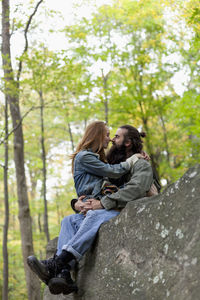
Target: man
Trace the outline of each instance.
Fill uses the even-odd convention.
[[[81,211],[83,213],[69,216],[63,219],[60,233],[58,241],[58,245],[57,256],[48,260],[42,261],[37,260],[34,256],[29,257],[27,261],[32,270],[38,275],[41,280],[48,284],[51,293],[56,294],[62,293],[67,294],[77,290],[77,288],[70,275],[70,265],[74,260],[79,261],[92,244],[95,238],[101,224],[118,215],[120,210],[125,206],[127,202],[140,198],[145,197],[151,186],[153,181],[152,169],[149,163],[143,159],[139,159],[135,164],[130,174],[125,180],[126,183],[120,182],[121,188],[114,193],[104,195],[98,195],[98,199],[93,198],[83,202],[81,197],[76,201],[72,201],[73,208],[77,211]],[[143,133],[139,133],[136,128],[126,125],[118,129],[113,140],[113,147],[108,155],[108,159],[115,157],[119,161],[125,160],[133,154],[142,152],[142,143],[141,136],[144,137]]]

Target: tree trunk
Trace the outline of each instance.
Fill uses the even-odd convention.
[[[15,127],[14,134],[14,157],[17,181],[18,207],[19,205],[19,218],[21,237],[23,258],[25,270],[27,287],[28,291],[28,300],[40,300],[40,286],[39,281],[34,275],[28,267],[26,261],[27,257],[33,253],[32,227],[29,207],[25,174],[24,161],[24,148],[23,133],[21,121],[21,117],[19,103],[19,82],[14,81],[13,73],[13,69],[11,64],[10,43],[10,26],[9,13],[10,11],[9,0],[2,0],[2,55],[4,74],[5,86],[5,90],[4,92],[9,102],[12,120],[13,129]]]
[[[56,191],[56,199],[55,197],[56,201],[56,205],[57,217],[58,226],[60,226],[61,222],[61,215],[59,207],[59,202],[58,198],[59,200],[59,195],[57,191],[57,188]]]
[[[103,83],[104,95],[104,105],[105,121],[108,126],[108,111],[109,113],[108,104],[108,97],[107,93],[108,89],[107,83],[109,75],[109,73],[105,76],[103,72],[103,69],[101,70],[102,74]]]
[[[150,154],[152,168],[153,170],[154,176],[158,181],[160,180],[159,175],[158,169],[158,165],[155,154],[153,152],[152,143],[151,145],[150,139],[149,128],[147,122],[148,124],[148,118],[147,114],[145,110],[145,106],[144,106],[142,101],[143,97],[143,76],[139,74],[139,91],[140,91],[138,103],[140,108],[141,113],[141,117],[143,124],[143,126],[145,130],[147,135],[146,140],[147,149],[149,156]],[[143,70],[143,65],[142,68]]]
[[[39,92],[40,100],[40,113],[41,131],[41,140],[42,156],[42,160],[43,166],[42,170],[43,174],[43,189],[42,187],[44,206],[44,232],[46,236],[47,241],[48,243],[50,239],[48,227],[48,210],[46,194],[46,182],[47,178],[46,161],[46,153],[45,149],[44,132],[44,101],[42,91]]]
[[[141,113],[141,117],[144,129],[147,135],[145,140],[146,140],[147,151],[151,159],[151,163],[153,171],[155,177],[158,181],[160,180],[159,175],[158,168],[158,164],[155,155],[154,156],[152,146],[150,140],[149,128],[147,122],[148,124],[148,119],[145,115],[142,103],[141,101],[137,102],[139,103]]]
[[[169,165],[170,168],[170,155],[168,142],[167,135],[167,130],[166,128],[164,119],[161,113],[160,114],[160,118],[163,131],[163,137],[165,144],[166,151],[167,155],[167,161]]]
[[[73,136],[71,128],[70,122],[68,122],[68,130],[70,138],[71,143],[72,153],[74,152],[74,145]]]
[[[151,146],[150,138],[149,129],[147,124],[147,120],[143,118],[142,119],[144,128],[147,135],[145,139],[146,141],[147,151],[150,156],[151,160],[150,160],[152,167],[155,178],[159,181],[160,181],[160,179],[158,169],[158,165],[156,157],[153,153],[152,144]]]
[[[8,141],[6,138],[4,144],[5,152],[4,173],[4,200],[5,214],[5,218],[3,230],[3,289],[2,294],[3,300],[8,300],[8,281],[9,275],[8,277],[9,272],[8,265],[8,250],[7,245],[8,237],[9,217],[9,205],[8,184]],[[8,134],[8,103],[7,98],[6,96],[5,105],[5,136],[9,135]]]

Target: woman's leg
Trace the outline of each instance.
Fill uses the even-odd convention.
[[[64,218],[61,223],[61,228],[60,233],[58,239],[57,247],[57,251],[56,255],[60,255],[62,251],[63,246],[67,244],[74,236],[77,232],[79,228],[85,217],[84,218],[83,214],[73,214]]]
[[[74,229],[75,225],[73,225],[73,236],[69,241],[69,238],[67,242],[64,246],[63,241],[67,239],[62,238],[62,250],[65,250],[71,253],[75,256],[77,260],[80,260],[85,252],[87,251],[92,244],[101,225],[102,224],[108,221],[112,218],[118,215],[119,213],[118,211],[112,210],[98,209],[100,210],[92,210],[88,211],[86,216],[81,221],[79,220],[76,225],[76,234]],[[67,227],[69,223],[67,221],[66,225]],[[71,226],[70,228],[70,232],[72,232]]]

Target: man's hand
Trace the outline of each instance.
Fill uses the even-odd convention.
[[[158,195],[158,191],[155,185],[156,184],[152,184],[149,191],[147,193],[147,197],[149,197],[153,196]]]
[[[85,196],[81,196],[77,199],[79,200],[75,203],[75,209],[79,211],[83,214],[86,215],[87,213],[87,211],[91,210],[102,209],[104,208],[99,200],[95,199],[89,199],[84,202],[81,200],[85,198]]]
[[[85,215],[86,215],[88,211],[93,209],[91,203],[90,199],[87,200],[81,204],[81,213]]]
[[[85,202],[87,203],[88,201],[88,203],[91,208],[89,209],[95,210],[100,209],[104,209],[104,208],[101,203],[100,200],[94,199],[89,199]]]

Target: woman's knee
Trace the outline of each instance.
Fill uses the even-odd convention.
[[[65,224],[72,221],[74,218],[75,217],[72,217],[76,215],[70,215],[65,217],[64,217],[61,222],[61,225]]]

